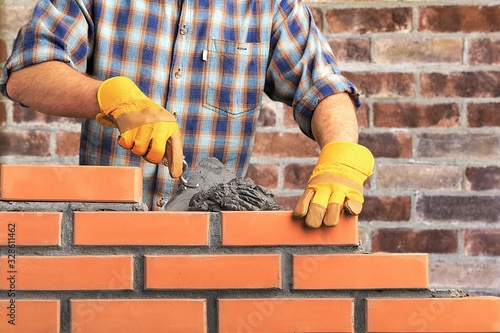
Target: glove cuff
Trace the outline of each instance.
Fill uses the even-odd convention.
[[[337,141],[329,143],[322,148],[320,155],[318,159],[317,165],[327,164],[333,160],[337,162],[348,166],[360,172],[368,178],[373,173],[374,163],[374,158],[371,152],[365,147],[356,143]]]

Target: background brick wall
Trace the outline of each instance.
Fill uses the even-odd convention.
[[[500,3],[489,0],[466,1],[462,0],[410,1],[340,1],[308,1],[317,23],[331,43],[344,74],[354,82],[362,92],[363,106],[358,116],[361,126],[360,143],[367,146],[376,156],[376,172],[366,184],[366,203],[360,219],[360,236],[366,251],[405,252],[426,252],[430,254],[430,285],[435,288],[465,288],[471,293],[500,295],[500,189],[500,130]],[[248,176],[274,191],[280,203],[292,207],[301,193],[318,155],[317,145],[301,134],[294,122],[288,107],[266,100],[263,106],[254,154]],[[79,121],[45,116],[33,110],[19,107],[2,98],[0,102],[0,163],[77,164]],[[5,61],[18,28],[29,16],[35,0],[2,0],[0,4],[0,64]]]

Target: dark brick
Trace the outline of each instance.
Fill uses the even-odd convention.
[[[375,103],[373,107],[374,123],[375,127],[397,127],[401,128],[438,127],[457,127],[459,120],[459,107],[456,103],[436,104],[426,105],[428,104],[402,103]]]
[[[467,115],[468,123],[469,127],[485,127],[489,126],[500,127],[500,103],[475,103],[467,105]]]
[[[0,101],[0,126],[6,123],[7,119],[7,114],[6,107],[4,102]]]
[[[418,157],[433,157],[440,158],[444,157],[451,158],[464,158],[468,159],[481,158],[490,158],[500,155],[500,137],[496,134],[481,134],[459,133],[425,133],[417,135],[416,153]]]
[[[360,133],[359,138],[359,143],[369,149],[375,157],[404,158],[408,158],[412,156],[412,141],[411,134],[407,133],[376,133],[372,134],[364,133]]]
[[[484,229],[480,230],[466,230],[464,234],[464,246],[466,254],[472,256],[500,256],[500,229]]]
[[[500,31],[500,6],[431,6],[427,7],[420,7],[419,12],[419,30],[438,32],[491,32]]]
[[[292,163],[285,166],[284,173],[284,188],[289,189],[296,189],[305,188],[311,174],[315,166],[310,164],[302,164]]]
[[[360,221],[407,221],[410,219],[411,201],[409,196],[400,197],[378,196],[377,197],[365,196],[365,201],[363,205],[363,209],[359,216]]]
[[[323,13],[321,9],[319,8],[314,7],[310,7],[310,10],[312,14],[314,22],[318,28],[319,32],[323,30]]]
[[[417,213],[424,221],[442,221],[477,222],[500,223],[500,206],[499,204],[500,196],[476,196],[472,195],[464,196],[454,196],[437,195],[433,196],[422,196],[417,199]]]
[[[246,177],[251,179],[257,184],[265,187],[270,189],[272,188],[276,188],[278,183],[278,170],[279,168],[277,164],[250,164],[247,172]]]
[[[469,50],[469,63],[477,65],[478,64],[483,64],[496,65],[500,64],[500,39],[484,38],[471,40]]]
[[[49,133],[44,131],[20,131],[12,132],[0,131],[0,156],[11,155],[43,156],[49,156]]]
[[[497,97],[500,90],[500,71],[482,71],[472,72],[433,73],[423,73],[421,76],[421,89],[423,97]]]
[[[451,230],[416,230],[404,228],[398,228],[394,229],[379,229],[371,234],[372,245],[372,251],[376,252],[409,253],[456,253],[458,248],[458,242],[457,231]]]
[[[317,143],[301,133],[290,133],[268,132],[257,132],[253,155],[254,156],[292,157],[314,157],[319,156],[319,146]]]
[[[347,62],[370,62],[370,41],[365,38],[333,38],[328,40],[329,44],[333,51],[338,62],[342,63]]]
[[[262,104],[258,120],[258,126],[263,127],[272,127],[276,125],[276,107],[275,103],[271,102],[267,102],[269,103],[264,103]]]
[[[300,196],[275,196],[275,202],[289,210],[293,210]]]
[[[465,172],[467,181],[467,188],[471,190],[477,191],[490,190],[500,190],[500,167],[496,166],[489,166],[487,167],[468,167]]]
[[[283,108],[283,123],[286,127],[293,128],[298,128],[298,126],[295,120],[294,119],[293,111],[291,107],[285,104],[282,104]]]
[[[0,40],[0,63],[2,63],[6,61],[8,56],[7,51],[7,46],[5,40],[1,39]]]
[[[23,107],[18,104],[14,104],[13,111],[13,121],[16,123],[30,122],[39,123],[78,123],[82,121],[76,118],[64,117],[60,117],[48,115],[42,113],[35,110],[35,109]]]
[[[413,73],[393,73],[389,72],[383,73],[361,72],[344,72],[343,74],[359,89],[361,94],[367,97],[413,97],[415,93],[414,89],[415,87],[415,78]]]
[[[391,32],[410,31],[412,24],[412,12],[411,8],[348,8],[344,9],[336,8],[327,11],[327,24],[330,33],[354,33],[361,34],[383,32]]]
[[[72,132],[60,132],[55,135],[57,142],[56,152],[58,156],[75,156],[79,155],[80,133]]]

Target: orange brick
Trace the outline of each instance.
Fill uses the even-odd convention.
[[[71,327],[71,333],[98,333],[105,332],[136,333],[168,332],[185,333],[206,333],[206,306],[204,300],[192,299],[133,299],[105,300],[70,300],[72,322]]]
[[[1,317],[0,324],[0,332],[5,333],[60,333],[60,304],[59,300],[15,300],[15,325],[10,324],[8,320],[13,320],[10,314],[13,312],[8,308],[12,303],[8,300],[0,300]]]
[[[140,202],[142,195],[142,169],[134,167],[94,166],[52,165],[0,165],[0,199],[4,200],[33,201],[71,201],[94,202]]]
[[[15,246],[53,246],[60,245],[61,223],[62,213],[56,212],[0,212],[0,245],[15,244]],[[14,233],[11,232],[13,229]]]
[[[132,256],[121,255],[123,256],[62,256],[58,257],[50,256],[17,256],[14,268],[8,266],[6,257],[0,259],[0,271],[2,275],[0,282],[0,290],[9,290],[10,281],[5,278],[15,274],[15,285],[17,290],[128,290],[133,288],[133,260]]]
[[[219,300],[219,333],[251,332],[255,333],[284,332],[354,332],[353,323],[353,300],[349,298],[343,299],[329,299],[325,298],[317,299],[279,299],[274,298],[270,299],[229,299]]]
[[[287,211],[269,212],[231,212],[225,211],[221,213],[222,219],[222,244],[226,246],[241,245],[239,246],[272,245],[359,245],[357,217],[343,214],[341,220],[337,226],[333,228],[324,227],[317,229],[313,229],[305,227],[303,220],[292,218],[292,212]]]
[[[339,254],[317,255],[295,255],[293,259],[293,284],[295,289],[386,289],[409,288],[428,288],[428,254],[389,254],[379,253],[377,254]]]
[[[249,255],[182,255],[160,256],[146,256],[145,263],[145,288],[150,289],[200,289],[263,288],[281,288],[280,255],[276,254],[253,254]]]
[[[81,212],[74,212],[74,241],[76,245],[208,245],[209,213],[196,212]]]
[[[500,332],[500,298],[488,297],[467,297],[465,298],[441,298],[419,299],[367,299],[367,332]],[[388,321],[388,314],[391,315]]]

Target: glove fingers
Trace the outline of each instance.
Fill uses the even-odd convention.
[[[157,140],[153,139],[150,143],[147,151],[143,156],[144,159],[149,162],[157,164],[161,161],[165,153],[165,141],[163,140]]]
[[[135,131],[133,130],[129,130],[131,131],[127,131],[121,134],[118,139],[118,143],[122,148],[126,149],[130,149],[134,147],[135,135]]]
[[[323,221],[326,226],[331,227],[335,226],[339,223],[341,212],[342,214],[342,206],[336,203],[330,203],[326,211],[325,216]]]
[[[315,192],[312,188],[307,188],[298,200],[293,212],[293,216],[299,218],[305,217],[308,211],[309,207],[309,206],[313,196],[314,196]]]
[[[323,219],[325,215],[326,209],[325,207],[315,203],[312,203],[309,207],[309,209],[307,214],[305,220],[306,225],[312,228],[319,228],[323,222]]]
[[[352,215],[359,215],[362,209],[363,204],[358,200],[354,199],[349,199],[345,201],[344,207],[345,211]]]
[[[170,137],[167,141],[166,146],[165,156],[167,160],[169,171],[170,176],[173,178],[179,178],[183,173],[183,144],[181,135],[179,130],[176,130]]]

